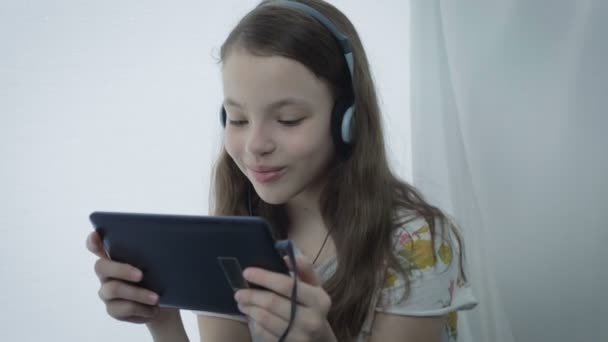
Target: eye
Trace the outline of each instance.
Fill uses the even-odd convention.
[[[301,119],[291,120],[278,120],[278,122],[285,126],[286,126],[290,127],[299,125],[303,120],[305,118],[299,118]]]
[[[228,120],[228,121],[230,125],[239,127],[240,126],[245,126],[243,125],[247,124],[247,120]]]

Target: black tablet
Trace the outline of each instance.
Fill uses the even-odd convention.
[[[227,314],[241,314],[233,297],[236,289],[247,287],[257,287],[253,284],[249,285],[242,276],[242,270],[251,266],[259,267],[288,275],[289,271],[275,245],[268,223],[260,217],[206,216],[194,216],[108,212],[95,212],[90,215],[90,220],[100,235],[107,253],[112,260],[130,264],[142,270],[144,278],[138,285],[156,292],[160,297],[160,306],[201,311],[208,311]]]

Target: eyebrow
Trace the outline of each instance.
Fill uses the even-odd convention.
[[[307,108],[310,106],[305,101],[295,98],[290,97],[273,102],[266,106],[266,110],[271,111],[277,110],[283,107],[292,106]],[[232,106],[241,109],[243,109],[244,106],[239,103],[231,98],[226,98],[224,102],[225,106]]]

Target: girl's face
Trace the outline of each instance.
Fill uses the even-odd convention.
[[[286,203],[298,195],[307,198],[316,196],[323,185],[324,174],[335,153],[330,133],[330,117],[334,99],[326,82],[318,78],[302,64],[294,60],[278,56],[265,57],[255,56],[240,48],[234,48],[224,62],[223,73],[224,106],[227,114],[225,133],[225,147],[228,153],[241,170],[250,180],[261,199],[268,203],[275,204]]]

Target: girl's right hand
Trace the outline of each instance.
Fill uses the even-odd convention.
[[[101,239],[98,233],[94,231],[88,236],[86,245],[89,251],[99,257],[95,264],[94,269],[101,282],[101,286],[98,293],[101,300],[105,303],[106,309],[109,315],[118,320],[136,323],[149,323],[161,317],[171,316],[178,314],[177,309],[161,309],[158,305],[158,294],[133,284],[142,280],[143,275],[140,270],[130,265],[113,261],[109,259],[103,248]]]

